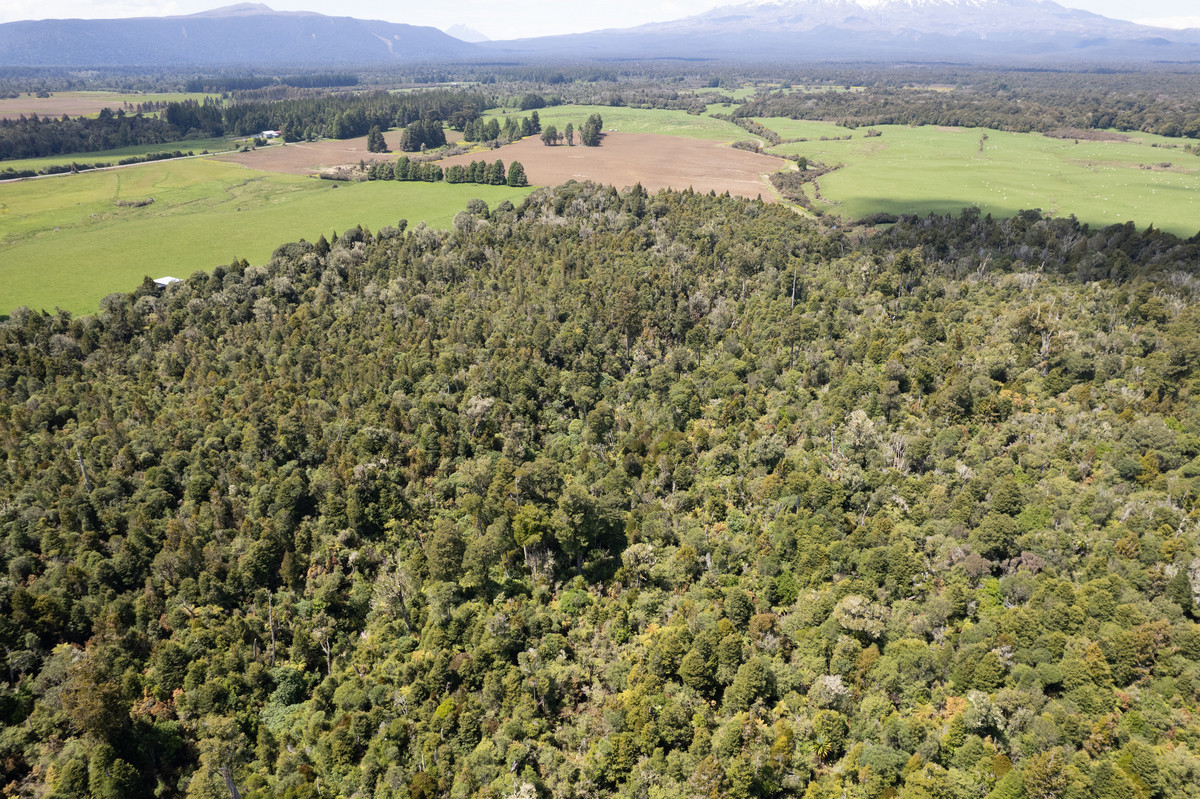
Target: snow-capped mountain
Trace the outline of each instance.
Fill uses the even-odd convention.
[[[688,18],[625,29],[495,43],[488,47],[516,53],[609,57],[694,57],[808,60],[1037,61],[1134,61],[1139,60],[1200,61],[1200,35],[1195,31],[1177,31],[1143,26],[1061,6],[1051,0],[760,0],[717,8]]]
[[[667,25],[694,25],[738,23],[758,27],[804,31],[823,26],[946,34],[959,31],[1008,33],[1016,31],[1071,32],[1093,34],[1119,32],[1135,26],[1088,12],[1064,7],[1050,0],[772,0],[723,7]]]
[[[490,41],[489,37],[478,31],[464,24],[456,24],[444,30],[446,34],[465,42],[472,43],[476,43]]]

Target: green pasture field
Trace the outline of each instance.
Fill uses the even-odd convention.
[[[828,137],[839,137],[849,135],[864,136],[865,129],[854,130],[846,128],[831,122],[804,120],[795,120],[785,117],[764,117],[753,120],[774,132],[784,139],[819,139],[823,136]]]
[[[413,226],[421,220],[434,227],[447,227],[470,198],[482,198],[492,207],[506,199],[518,204],[532,189],[459,184],[400,182],[337,183],[298,176],[262,172],[207,159],[186,159],[71,176],[0,184],[0,315],[20,306],[87,314],[97,311],[99,300],[111,292],[133,290],[144,277],[186,276],[242,257],[257,265],[265,262],[278,245],[303,238],[311,240],[361,224],[375,231],[406,217]],[[117,201],[141,201],[151,196],[155,202],[142,207],[119,207]]]
[[[737,107],[738,103],[719,102],[709,103],[705,106],[704,115],[708,116],[716,113],[723,114],[731,114],[733,109]]]
[[[1149,225],[1189,238],[1200,230],[1200,158],[1184,151],[1179,140],[1146,134],[1135,134],[1130,141],[1077,141],[990,130],[933,127],[877,126],[883,136],[868,138],[860,128],[849,141],[812,141],[782,145],[769,150],[776,154],[803,155],[818,162],[845,165],[818,180],[821,196],[816,205],[829,212],[853,218],[877,213],[954,213],[970,205],[997,216],[1010,216],[1023,209],[1039,209],[1059,216],[1073,215],[1092,226],[1134,221],[1140,228]]]
[[[714,94],[732,97],[737,100],[746,100],[752,98],[758,92],[760,87],[751,85],[747,85],[736,89],[725,89],[717,87],[704,87],[693,90],[695,94],[701,95]]]
[[[37,158],[0,161],[0,172],[10,168],[14,170],[38,170],[50,166],[68,165],[72,163],[89,164],[100,162],[115,164],[122,158],[145,155],[149,153],[180,151],[186,153],[190,151],[199,154],[206,150],[213,153],[236,148],[235,139],[230,137],[187,140],[153,145],[139,145],[103,151]]]
[[[687,138],[718,141],[733,141],[747,137],[745,131],[733,124],[701,115],[692,115],[683,111],[586,105],[565,105],[538,109],[539,119],[543,127],[553,124],[561,130],[570,122],[578,129],[591,114],[597,113],[602,116],[604,132],[612,130],[629,133],[644,133],[679,136]],[[494,109],[484,116],[500,118],[502,124],[505,117]],[[515,115],[518,120],[531,113],[511,110],[508,115]]]

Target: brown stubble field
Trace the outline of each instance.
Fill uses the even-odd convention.
[[[0,99],[0,119],[16,119],[23,115],[28,117],[35,114],[41,118],[58,118],[65,114],[70,117],[95,116],[106,107],[115,112],[122,109],[131,114],[138,103],[177,101],[187,99],[203,99],[204,94],[169,93],[127,94],[115,92],[81,92],[57,92],[48,97],[38,97],[23,93],[17,97]]]
[[[504,147],[451,157],[438,162],[444,167],[480,160],[520,161],[531,185],[557,185],[570,180],[593,181],[624,188],[639,182],[650,192],[665,188],[723,193],[773,202],[774,197],[765,177],[787,164],[782,158],[732,149],[722,143],[655,134],[609,132],[605,134],[600,147],[566,146],[545,146],[538,137],[530,137]],[[340,141],[329,140],[313,143],[273,144],[255,151],[224,154],[216,158],[264,171],[306,175],[330,167],[398,158],[402,153],[374,154],[367,151],[364,137]],[[398,146],[398,130],[385,135],[390,148]]]
[[[343,140],[323,140],[316,142],[297,142],[285,144],[278,140],[265,147],[243,153],[236,152],[213,156],[218,160],[241,164],[249,168],[263,171],[301,175],[313,174],[325,168],[375,161],[396,160],[400,153],[370,153],[367,148],[367,136]],[[389,148],[398,148],[401,131],[393,131],[384,135]]]
[[[536,135],[496,150],[457,156],[438,162],[444,167],[482,159],[491,162],[499,158],[507,165],[515,160],[521,163],[531,185],[557,185],[570,180],[600,182],[620,189],[639,183],[651,193],[666,188],[704,192],[714,191],[752,199],[761,196],[764,201],[773,201],[774,197],[765,176],[784,167],[785,159],[730,148],[724,143],[655,134],[610,132],[605,134],[599,147],[544,145]]]
[[[123,102],[107,98],[103,99],[76,95],[55,95],[48,98],[39,98],[32,96],[22,95],[15,98],[0,99],[0,119],[9,119],[14,120],[21,116],[30,116],[35,114],[41,118],[57,118],[65,114],[71,117],[85,116],[98,114],[105,107],[115,110],[125,107]]]

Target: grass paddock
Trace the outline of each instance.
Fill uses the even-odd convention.
[[[1134,221],[1139,227],[1151,225],[1187,238],[1200,230],[1200,192],[1194,191],[1200,171],[1200,158],[1183,150],[1181,140],[1135,133],[1129,141],[1080,141],[981,129],[893,126],[877,126],[882,136],[866,137],[866,129],[856,129],[850,141],[810,141],[781,145],[768,151],[780,155],[803,155],[814,161],[844,166],[820,179],[818,208],[854,219],[878,212],[903,213],[954,213],[970,205],[997,216],[1011,216],[1020,210],[1037,208],[1056,215],[1073,215],[1092,226]],[[783,135],[770,119],[762,122]]]
[[[183,277],[240,258],[262,264],[279,244],[304,238],[309,240],[361,224],[374,230],[402,219],[446,228],[470,198],[481,198],[493,206],[506,199],[518,203],[531,190],[466,184],[455,185],[394,182],[337,183],[292,175],[267,173],[205,159],[149,163],[124,169],[0,185],[0,315],[22,305],[49,310],[59,307],[79,315],[95,312],[100,299],[111,292],[132,290],[146,275]],[[117,202],[140,202],[152,197],[153,204],[119,206]]]

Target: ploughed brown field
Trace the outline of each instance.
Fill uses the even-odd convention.
[[[96,114],[104,108],[110,108],[114,111],[125,107],[123,102],[108,97],[101,99],[86,96],[56,95],[46,98],[39,98],[23,94],[16,98],[0,99],[0,119],[16,120],[23,115],[27,117],[35,114],[42,118],[58,118],[65,114],[71,117],[85,116],[91,114]]]
[[[223,154],[214,157],[219,160],[242,164],[250,168],[263,171],[305,175],[312,174],[329,167],[356,164],[361,160],[369,164],[373,161],[395,160],[400,156],[399,152],[385,153],[370,153],[367,148],[367,136],[343,140],[324,140],[316,142],[299,142],[284,144],[277,140],[266,147],[248,151]],[[394,131],[384,134],[389,148],[398,148],[401,131]]]
[[[16,119],[22,115],[27,117],[35,114],[42,118],[58,118],[65,114],[71,117],[94,115],[107,108],[115,112],[123,108],[129,114],[135,113],[134,109],[137,104],[158,101],[181,100],[187,97],[197,97],[201,96],[175,93],[159,94],[129,94],[106,92],[57,92],[48,97],[37,97],[22,92],[17,98],[0,98],[0,119]]]
[[[491,162],[499,158],[507,165],[515,160],[521,163],[531,185],[557,185],[570,180],[600,182],[621,189],[639,182],[651,193],[666,188],[723,193],[750,198],[761,196],[765,202],[775,199],[764,176],[782,168],[786,162],[781,158],[734,149],[717,142],[654,134],[612,132],[605,134],[600,147],[545,145],[536,135],[496,150],[451,157],[438,162],[444,167],[482,159]]]
[[[774,197],[764,176],[780,169],[786,163],[783,159],[730,148],[720,143],[662,135],[612,132],[605,135],[600,147],[545,146],[538,137],[530,137],[495,150],[483,150],[440,160],[441,167],[481,160],[491,163],[498,158],[505,162],[520,161],[531,185],[556,185],[571,180],[588,180],[624,188],[639,182],[650,192],[668,188],[723,193],[772,201]],[[383,160],[396,160],[402,153],[374,154],[367,151],[365,137],[347,140],[310,143],[274,144],[255,151],[225,154],[215,157],[259,170],[295,174],[312,174],[324,168]],[[390,148],[398,146],[399,130],[384,134]]]

